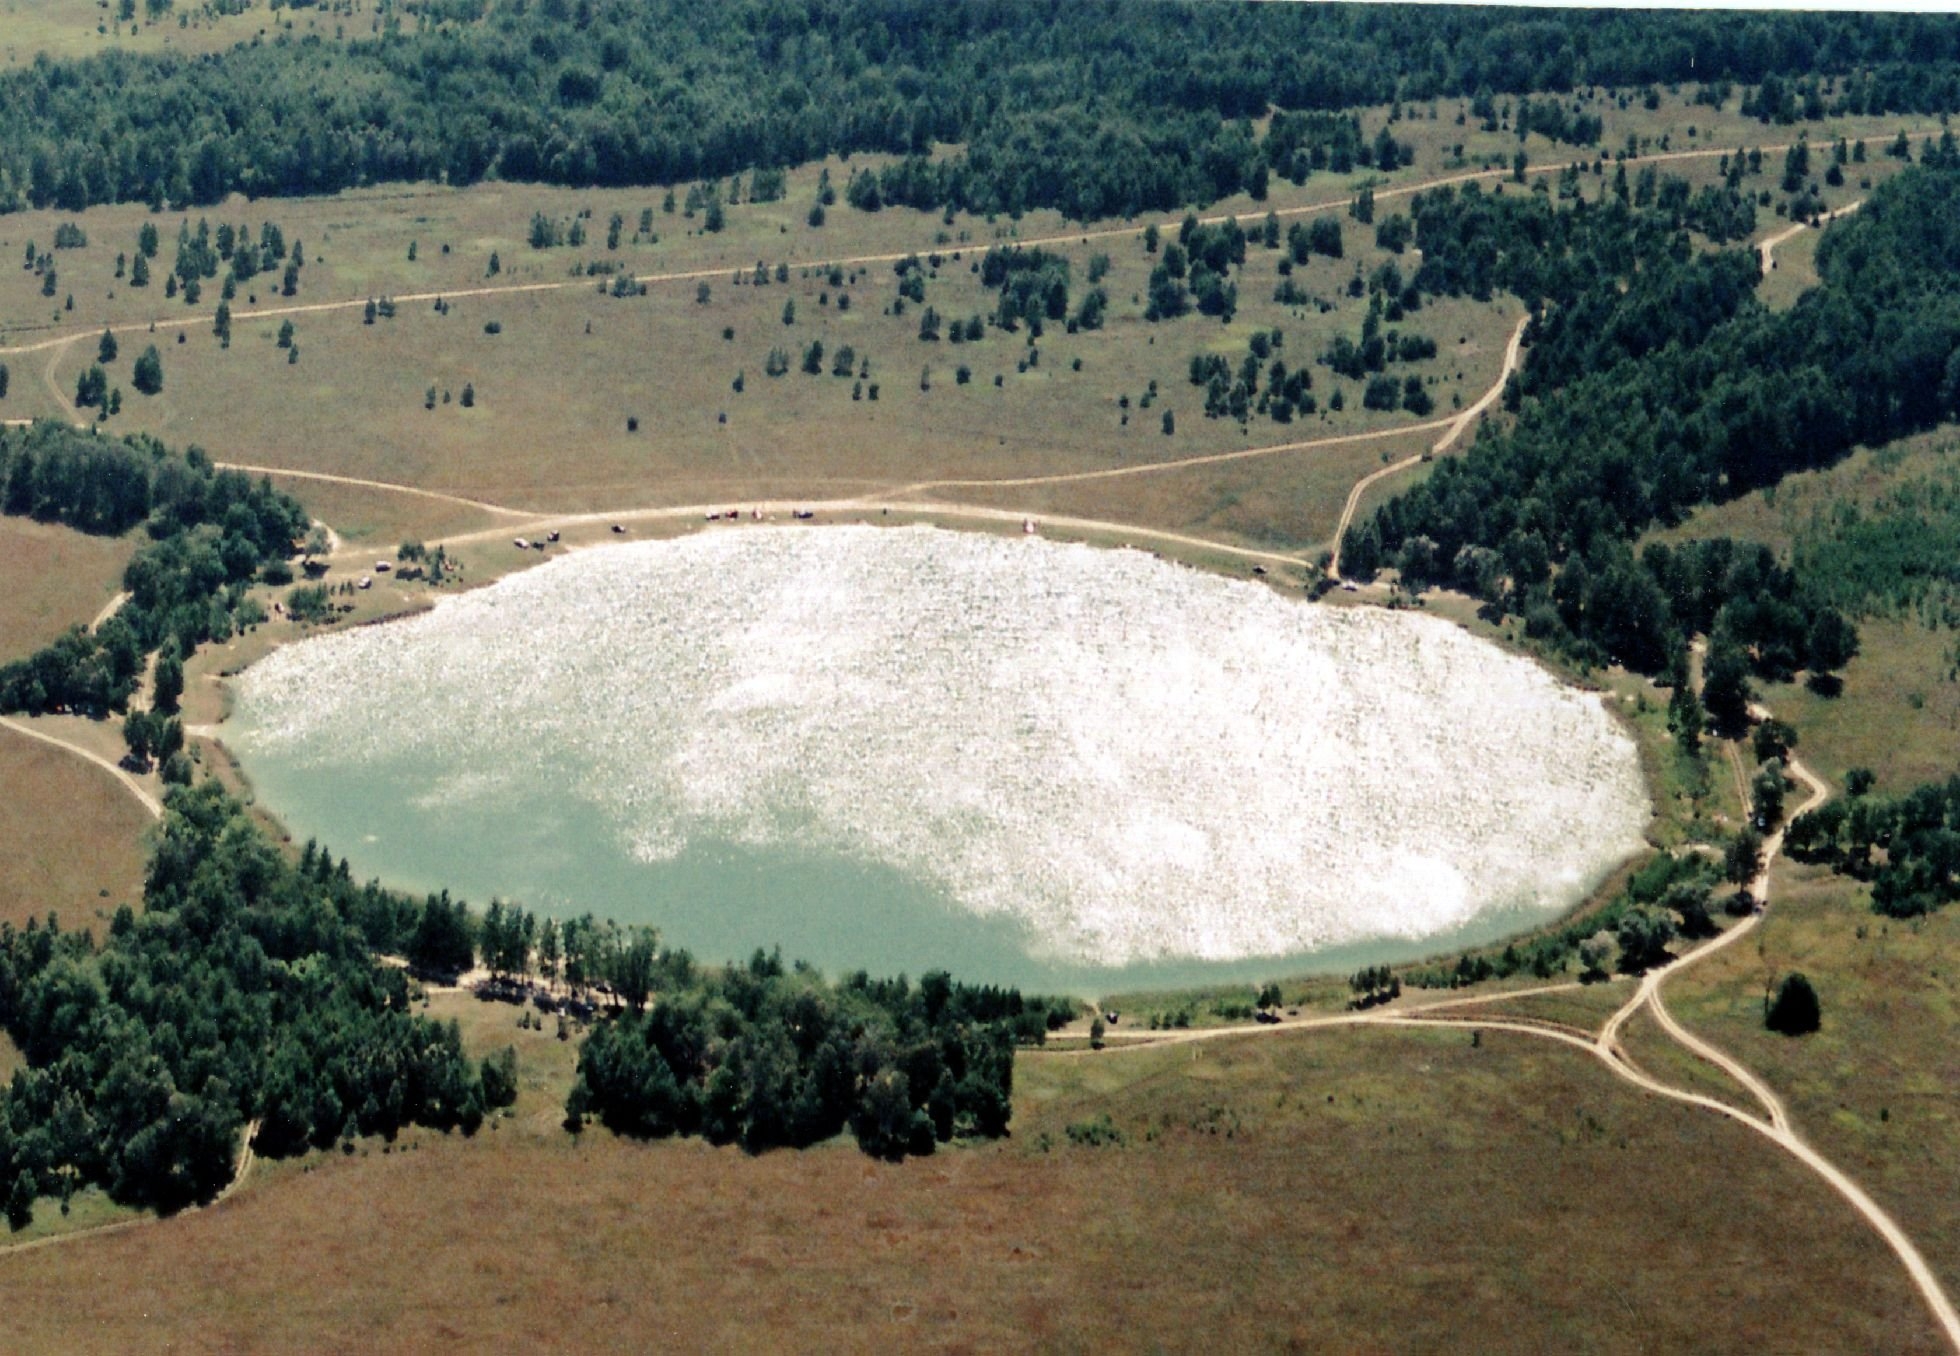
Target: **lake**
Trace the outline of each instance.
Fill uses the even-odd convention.
[[[713,962],[775,945],[830,972],[952,970],[961,977],[1084,993],[1352,968],[1497,938],[1557,916],[1638,846],[1649,811],[1633,743],[1598,700],[1446,622],[1415,613],[1326,608],[1129,551],[914,528],[748,526],[576,552],[398,622],[287,645],[242,675],[225,736],[264,802],[298,838],[313,837],[388,884],[658,925],[667,940]]]

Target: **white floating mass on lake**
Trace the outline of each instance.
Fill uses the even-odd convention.
[[[240,679],[241,744],[306,770],[381,760],[414,764],[402,812],[517,794],[574,801],[603,817],[623,853],[658,862],[698,839],[804,847],[882,863],[933,885],[963,910],[1019,921],[1046,957],[1101,967],[1174,959],[1225,961],[1448,933],[1498,909],[1532,920],[1571,903],[1637,846],[1649,812],[1634,745],[1598,700],[1450,624],[1421,614],[1306,605],[1264,587],[1165,564],[1143,553],[918,528],[750,527],[578,552],[396,622],[281,648]]]

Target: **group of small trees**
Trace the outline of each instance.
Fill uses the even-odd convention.
[[[1018,991],[962,986],[941,971],[926,974],[917,986],[855,974],[835,985],[758,950],[748,963],[713,972],[698,969],[685,952],[647,952],[649,1002],[598,1025],[583,1045],[566,1120],[575,1129],[592,1116],[618,1132],[646,1137],[694,1134],[751,1150],[816,1143],[849,1129],[864,1152],[886,1159],[925,1153],[955,1136],[995,1137],[1005,1133],[1011,1112],[1013,1054],[1017,1041],[1039,1041],[1050,1027],[1067,1019],[1068,1005],[1024,999]]]

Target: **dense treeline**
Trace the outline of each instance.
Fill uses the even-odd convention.
[[[15,1228],[28,1222],[36,1195],[67,1196],[80,1185],[99,1185],[119,1201],[169,1210],[211,1198],[232,1178],[242,1127],[257,1120],[256,1149],[279,1156],[360,1133],[391,1135],[408,1123],[473,1131],[488,1108],[481,1071],[464,1059],[457,1030],[409,1014],[406,977],[375,964],[362,937],[344,916],[344,895],[294,870],[215,782],[174,791],[148,868],[142,916],[120,908],[104,942],[56,926],[0,927],[0,1021],[29,1060],[0,1097],[0,1190]]]
[[[149,538],[125,568],[123,584],[130,597],[117,613],[92,633],[79,626],[34,656],[0,666],[0,711],[36,714],[61,708],[99,717],[125,704],[149,652],[167,646],[181,657],[206,640],[226,638],[258,615],[245,588],[265,571],[282,569],[308,519],[295,499],[240,473],[216,469],[196,447],[177,457],[147,435],[115,441],[45,420],[27,429],[0,429],[0,509],[100,534],[119,535],[142,523]]]
[[[1960,899],[1960,775],[1944,782],[1924,785],[1895,800],[1865,795],[1833,800],[1793,822],[1784,841],[1789,852],[1798,860],[1830,864],[1836,871],[1871,883],[1873,909],[1891,917],[1912,917],[1931,912]]]
[[[1678,234],[1651,265],[1606,270],[1598,283],[1565,287],[1555,265],[1525,300],[1545,307],[1520,391],[1536,392],[1508,434],[1487,438],[1351,531],[1343,555],[1363,572],[1392,563],[1414,584],[1449,583],[1472,590],[1498,610],[1522,613],[1533,632],[1582,655],[1610,658],[1652,673],[1674,664],[1687,635],[1702,630],[1748,651],[1758,672],[1832,668],[1848,659],[1856,640],[1833,606],[1774,570],[1728,571],[1729,559],[1695,558],[1683,573],[1666,553],[1631,554],[1630,539],[1653,525],[1679,522],[1692,508],[1773,483],[1787,473],[1828,464],[1856,443],[1885,442],[1960,412],[1960,175],[1947,139],[1929,164],[1881,185],[1858,217],[1833,229],[1817,250],[1821,282],[1788,312],[1773,315],[1749,294],[1755,265],[1743,255],[1690,253]],[[1489,217],[1471,238],[1484,254],[1526,244],[1502,229],[1534,220],[1514,210]],[[1684,594],[1682,580],[1719,575],[1744,589],[1710,618],[1707,590]],[[1446,257],[1455,238],[1422,234],[1435,215],[1427,202],[1418,216],[1418,239]],[[1789,641],[1766,650],[1764,627]]]
[[[590,1115],[620,1133],[652,1137],[695,1134],[755,1151],[775,1146],[812,1144],[850,1129],[865,1152],[884,1158],[926,1153],[954,1136],[998,1136],[1006,1133],[1011,1111],[1013,1052],[1017,1041],[1037,1041],[1070,1015],[1069,1005],[955,983],[943,972],[928,972],[915,989],[906,980],[876,981],[859,972],[834,985],[801,968],[786,972],[779,959],[758,951],[747,965],[701,972],[683,952],[663,952],[655,961],[651,1006],[600,1024],[586,1040],[566,1113],[574,1128]]]
[[[1467,7],[1242,5],[825,0],[705,6],[635,0],[468,0],[423,6],[419,24],[342,44],[284,35],[205,58],[111,53],[76,63],[38,62],[0,77],[0,207],[80,207],[119,200],[213,204],[234,191],[257,196],[325,193],[384,180],[509,178],[575,184],[677,183],[864,150],[915,156],[942,142],[967,148],[944,169],[919,159],[881,188],[885,199],[1006,211],[1052,205],[1077,218],[1180,206],[1313,169],[1316,154],[1382,165],[1386,148],[1323,123],[1277,129],[1260,148],[1247,121],[1275,107],[1309,113],[1383,103],[1687,81],[1764,83],[1753,104],[1769,120],[1884,111],[1944,111],[1960,106],[1960,26],[1930,15],[1518,12]],[[1598,116],[1539,96],[1525,116],[1538,132],[1585,141],[1598,135]]]

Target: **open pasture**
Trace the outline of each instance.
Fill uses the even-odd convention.
[[[0,516],[0,655],[11,660],[48,643],[72,626],[87,624],[118,591],[124,567],[136,547],[136,537],[108,538],[89,535],[69,528],[14,516]]]
[[[1960,919],[1951,910],[1915,920],[1885,919],[1870,910],[1866,888],[1819,868],[1781,862],[1776,875],[1775,904],[1749,946],[1730,949],[1670,984],[1669,1005],[1679,1019],[1747,1064],[1782,1094],[1798,1130],[1860,1183],[1909,1231],[1948,1288],[1960,1281],[1960,1204],[1947,1188],[1960,1170],[1960,1124],[1951,1095],[1960,1071],[1950,1038],[1960,1011],[1955,967],[1960,961]],[[1822,1030],[1795,1041],[1764,1029],[1765,995],[1792,970],[1805,972],[1819,991]]]
[[[56,913],[65,927],[103,929],[119,905],[140,905],[144,860],[143,835],[152,822],[146,812],[109,774],[64,751],[0,727],[0,783],[7,787],[0,809],[0,920],[21,928],[29,919]]]
[[[473,1048],[516,1042],[522,1063],[556,1070],[526,1081],[515,1116],[467,1141],[419,1133],[280,1166],[217,1211],[0,1261],[24,1345],[54,1340],[58,1295],[107,1268],[122,1282],[93,1300],[89,1328],[61,1331],[69,1349],[119,1348],[134,1340],[301,1351],[505,1344],[611,1348],[623,1341],[740,1350],[935,1344],[959,1349],[1132,1347],[1141,1332],[1168,1346],[1430,1348],[1501,1331],[1507,1346],[1611,1351],[1704,1349],[1712,1334],[1751,1345],[1932,1350],[1932,1333],[1889,1259],[1815,1181],[1722,1121],[1628,1094],[1578,1056],[1501,1033],[1327,1033],[1098,1056],[1024,1056],[1013,1140],[890,1167],[842,1147],[750,1157],[693,1143],[634,1144],[593,1129],[573,1143],[549,1122],[569,1061],[550,1035],[516,1031],[514,1009],[484,1004],[466,1030]],[[1121,1140],[1098,1148],[1076,1141],[1104,1122]]]

